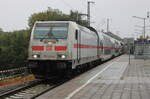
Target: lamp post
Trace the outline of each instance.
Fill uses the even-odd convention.
[[[138,17],[136,16],[132,16],[135,18],[140,19],[144,21],[143,32],[143,36],[145,40],[145,26],[146,20],[147,18]]]
[[[149,18],[150,16],[150,12],[147,12],[147,18]]]
[[[87,13],[88,26],[90,27],[90,18],[91,20],[90,11],[90,4],[94,4],[96,2],[90,1],[88,1],[88,5],[87,9],[88,7],[87,11],[88,15]]]
[[[128,62],[129,66],[131,63],[130,59],[131,61],[130,55],[131,53],[130,42],[128,46],[129,46],[129,53],[128,51],[129,57],[129,64]]]

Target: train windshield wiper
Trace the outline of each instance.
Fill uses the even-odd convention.
[[[51,27],[49,31],[42,39],[41,37],[40,41],[42,41],[48,36],[49,38],[49,32],[51,31]]]
[[[56,39],[57,40],[57,38],[55,38],[55,37],[52,32],[53,28],[54,27],[50,27],[50,29],[46,35],[42,38],[41,39],[40,41],[43,41],[48,35],[48,39]]]
[[[52,31],[53,29],[53,27],[51,27],[49,32],[48,33],[48,37],[51,39],[55,39],[57,41],[58,40],[54,35]]]

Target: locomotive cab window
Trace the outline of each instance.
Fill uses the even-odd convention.
[[[55,24],[57,23],[53,24],[55,23],[40,23],[36,24],[36,26],[34,32],[34,39],[67,39],[68,33],[68,24],[62,23],[58,24],[60,23]]]

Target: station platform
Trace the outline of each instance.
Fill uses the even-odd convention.
[[[127,63],[129,62],[128,55],[123,55],[121,56],[116,58],[110,61],[88,71],[60,86],[36,98],[39,99],[150,99],[150,60],[135,59],[133,58],[135,57],[131,56],[131,64]]]

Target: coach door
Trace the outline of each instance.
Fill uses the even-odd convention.
[[[79,63],[81,55],[81,49],[80,51],[81,43],[80,45],[81,39],[81,32],[78,30],[76,30],[76,34],[75,34],[77,42],[77,59]]]

